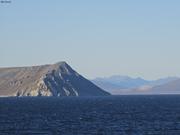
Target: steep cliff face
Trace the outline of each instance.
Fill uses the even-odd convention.
[[[72,69],[66,62],[61,62],[51,65],[47,65],[31,67],[9,68],[1,68],[0,71],[0,96],[104,96],[109,95],[109,94],[98,87]]]

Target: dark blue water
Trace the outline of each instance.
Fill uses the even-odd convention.
[[[165,96],[115,96],[105,97],[83,98],[0,98],[0,135],[180,135],[180,96],[167,95]]]

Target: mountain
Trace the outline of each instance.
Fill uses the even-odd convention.
[[[141,78],[133,78],[126,76],[110,76],[112,77],[104,78],[97,78],[91,81],[93,82],[99,86],[104,88],[105,89],[111,90],[112,89],[122,89],[133,88],[138,87],[144,85],[148,83],[149,82]],[[105,86],[108,84],[108,87]]]
[[[75,71],[65,62],[60,62],[55,64],[49,65],[36,66],[28,67],[6,68],[0,68],[0,96],[104,96],[111,95],[107,92],[106,92],[89,81]]]
[[[156,93],[161,94],[180,94],[180,79],[176,80],[175,80],[161,85],[155,86],[151,88],[146,90],[144,93],[151,94],[158,94]]]
[[[118,95],[119,94],[131,94],[140,93],[149,90],[154,87],[157,86],[165,84],[176,80],[180,78],[174,77],[169,77],[156,80],[146,80],[139,77],[140,78],[133,78],[126,76],[110,76],[112,77],[102,78],[97,78],[91,81],[95,84],[101,88],[102,88],[107,91],[111,93],[112,94]]]

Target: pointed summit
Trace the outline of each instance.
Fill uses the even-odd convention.
[[[0,96],[59,96],[101,96],[110,95],[110,94],[104,91],[82,76],[72,69],[67,63],[63,61],[64,62],[60,62],[50,65],[38,66],[34,67],[8,68],[0,69]]]
[[[63,74],[72,74],[77,73],[64,61],[60,62],[58,62],[52,65],[53,69],[59,71],[57,72],[61,72]]]
[[[61,61],[56,63],[53,65],[63,66],[68,65],[65,61]]]

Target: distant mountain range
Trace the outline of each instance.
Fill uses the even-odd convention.
[[[55,64],[49,65],[36,66],[28,67],[5,68],[0,68],[0,96],[57,96],[55,97],[64,96],[104,96],[111,95],[107,92],[106,92],[89,81],[75,71],[65,62],[60,62]]]
[[[140,78],[132,78],[128,76],[110,76],[112,77],[102,78],[97,78],[91,81],[95,84],[101,88],[115,95],[124,94],[175,94],[180,93],[180,81],[178,77],[169,77],[156,80],[151,80],[151,81]]]

